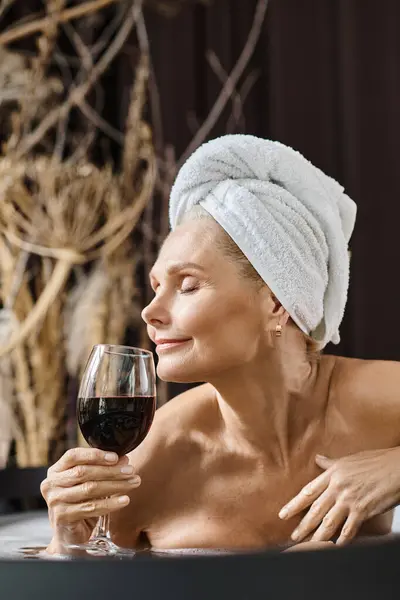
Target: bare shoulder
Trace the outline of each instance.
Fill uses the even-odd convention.
[[[153,469],[155,465],[162,464],[164,468],[167,462],[174,460],[178,452],[183,450],[189,446],[195,434],[209,429],[212,421],[213,389],[209,384],[203,384],[179,394],[157,410],[155,416],[153,424],[147,437],[141,445],[130,455],[131,461],[139,471],[149,467]]]
[[[397,437],[396,443],[400,443],[400,362],[385,360],[369,360],[337,357],[334,376],[335,396],[338,402],[345,410],[346,414],[351,414],[361,421],[368,422],[378,430],[386,431],[388,435],[393,432],[393,436]]]
[[[378,392],[382,400],[396,403],[400,406],[400,362],[396,361],[382,360],[371,360],[357,359],[342,357],[337,357],[335,369],[336,373],[335,379],[340,387],[345,388],[349,393],[366,398],[369,397],[374,398]]]

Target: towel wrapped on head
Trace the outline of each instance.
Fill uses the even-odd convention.
[[[346,303],[349,281],[349,264],[348,245],[355,223],[356,205],[343,191],[343,187],[314,166],[299,153],[280,143],[247,135],[225,135],[206,143],[193,153],[179,171],[170,196],[170,223],[173,230],[180,223],[184,215],[197,204],[201,205],[229,235],[241,250],[301,330],[323,346],[330,342],[337,344],[340,340],[339,329]]]

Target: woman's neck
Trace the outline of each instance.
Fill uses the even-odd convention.
[[[321,417],[321,399],[314,393],[319,369],[319,361],[309,361],[306,352],[293,351],[289,353],[274,351],[267,357],[260,357],[252,362],[241,367],[225,373],[211,382],[216,391],[216,398],[223,423],[225,439],[232,448],[265,453],[281,466],[288,466],[291,451],[296,441],[308,425]]]

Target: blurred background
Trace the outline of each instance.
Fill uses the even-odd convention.
[[[151,349],[139,313],[152,296],[146,276],[168,231],[168,194],[179,165],[204,141],[225,133],[248,133],[281,141],[296,149],[343,185],[358,206],[358,216],[351,244],[351,284],[340,346],[327,347],[326,352],[361,358],[399,360],[400,352],[399,284],[397,279],[400,170],[398,166],[400,123],[400,3],[391,0],[295,0],[147,0],[1,0],[0,5],[0,445],[0,489],[4,511],[36,507],[39,500],[29,500],[48,466],[76,441],[75,402],[79,378],[92,345],[101,342],[134,344]],[[159,384],[160,405],[185,387]]]

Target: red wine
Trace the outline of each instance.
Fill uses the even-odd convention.
[[[117,397],[99,397],[79,398],[77,408],[78,422],[83,435],[90,446],[104,450],[114,452],[121,456],[128,453],[137,447],[144,439],[149,431],[155,412],[155,396],[138,396],[134,397],[124,396]]]

